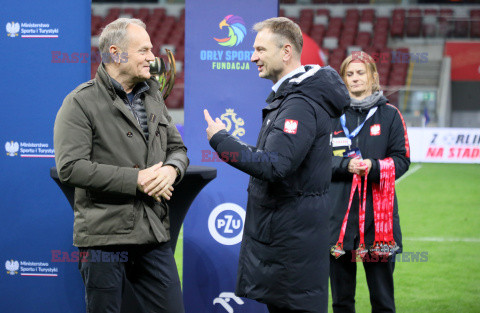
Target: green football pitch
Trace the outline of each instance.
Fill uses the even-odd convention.
[[[480,312],[480,164],[417,164],[410,165],[410,170],[401,179],[397,180],[396,188],[399,205],[399,211],[403,237],[404,254],[398,257],[394,275],[397,312],[426,313],[432,312],[447,313],[469,312],[476,313]],[[362,265],[357,262],[357,275],[356,308],[358,313],[371,312],[368,290]],[[176,258],[180,275],[182,275],[183,232],[181,232],[177,248]]]

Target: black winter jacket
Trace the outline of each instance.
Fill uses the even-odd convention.
[[[367,194],[365,220],[365,247],[370,248],[373,243],[375,235],[373,211],[372,188],[372,183],[379,183],[380,177],[379,160],[390,157],[394,160],[396,180],[408,170],[410,163],[410,151],[406,127],[402,115],[396,107],[387,103],[387,99],[383,96],[375,105],[378,109],[366,122],[357,136],[352,139],[352,146],[359,148],[363,159],[372,159],[372,166],[367,179]],[[335,245],[338,239],[343,220],[347,210],[353,175],[347,171],[349,159],[339,155],[349,147],[341,144],[345,135],[339,118],[335,123],[333,135],[333,158],[332,181],[330,192],[333,208],[331,219],[331,246]],[[353,198],[344,239],[344,251],[351,250],[358,248],[359,239],[358,189]],[[345,112],[347,129],[351,132],[364,121],[368,114],[368,110],[361,110],[350,107]],[[401,253],[402,237],[399,223],[398,206],[397,199],[395,194],[393,218],[394,241],[400,246]]]
[[[237,152],[240,156],[236,163],[230,160],[229,164],[250,175],[246,218],[240,254],[236,291],[237,295],[280,307],[309,312],[326,312],[328,299],[328,219],[330,207],[327,194],[331,178],[332,151],[330,143],[333,118],[339,117],[349,102],[349,95],[339,75],[330,67],[305,67],[306,72],[298,74],[284,82],[273,96],[268,99],[269,105],[263,109],[263,123],[256,146],[247,145],[222,130],[211,138],[210,144],[220,154],[224,152]]]

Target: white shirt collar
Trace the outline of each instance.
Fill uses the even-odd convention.
[[[276,93],[281,84],[287,79],[299,73],[304,72],[305,72],[305,70],[303,66],[301,66],[297,68],[289,73],[285,75],[276,83],[272,86],[272,90]]]

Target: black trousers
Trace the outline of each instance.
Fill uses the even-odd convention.
[[[142,308],[138,308],[137,312],[184,313],[183,298],[178,273],[170,242],[154,245],[124,246],[112,246],[84,248],[79,248],[81,255],[87,254],[86,259],[80,259],[79,268],[84,282],[87,313],[119,313],[121,309],[122,296],[127,280],[129,281],[136,297]]]
[[[333,313],[355,313],[355,307],[356,271],[357,264],[354,257],[350,251],[346,251],[346,254],[337,259],[332,256],[330,258],[330,279],[333,304],[332,302]],[[391,258],[385,259],[369,257],[369,262],[362,262],[364,267],[370,296],[370,301],[372,308],[372,313],[388,312],[395,313],[393,274],[396,262],[391,262]]]
[[[280,308],[272,305],[267,305],[267,307],[269,311],[269,313],[308,313],[307,311],[299,310],[293,310]]]

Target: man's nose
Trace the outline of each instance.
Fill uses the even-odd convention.
[[[252,55],[251,60],[251,62],[257,62],[259,58],[258,57],[256,52],[255,51]]]
[[[149,62],[154,60],[155,58],[155,57],[152,51],[150,50],[147,54],[146,58],[147,62],[148,60]]]

